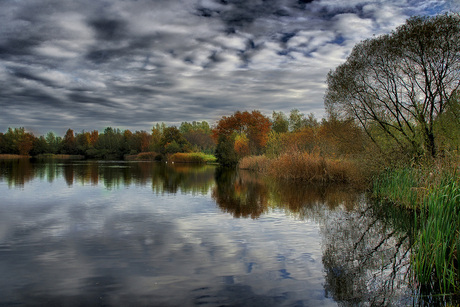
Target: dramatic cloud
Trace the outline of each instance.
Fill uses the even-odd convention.
[[[33,0],[29,1],[1,1],[0,7],[0,79],[2,86],[0,97],[0,131],[4,132],[9,127],[25,126],[29,130],[42,134],[52,129],[62,134],[69,127],[78,130],[102,129],[107,126],[148,130],[156,121],[177,124],[183,121],[206,120],[212,123],[223,115],[228,115],[237,110],[258,109],[270,116],[272,110],[288,112],[294,108],[320,117],[324,116],[323,101],[326,73],[343,62],[353,46],[362,39],[389,32],[413,15],[432,15],[460,8],[456,0],[352,1],[320,0],[230,0],[146,1]]]

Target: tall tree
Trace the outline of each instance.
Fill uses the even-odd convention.
[[[342,117],[351,117],[357,120],[365,129],[369,136],[376,142],[375,133],[383,132],[403,149],[426,153],[432,156],[436,155],[436,138],[435,123],[437,118],[446,111],[447,104],[460,86],[460,14],[446,14],[432,17],[412,17],[390,34],[366,40],[356,45],[344,64],[328,74],[327,82],[328,88],[325,99],[326,108],[330,114]]]

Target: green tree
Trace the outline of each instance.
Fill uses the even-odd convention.
[[[272,116],[272,130],[278,133],[284,133],[289,131],[289,121],[286,115],[282,112],[277,112],[273,111]]]
[[[392,33],[363,41],[355,46],[345,63],[329,73],[327,79],[328,88],[325,99],[326,108],[329,113],[340,118],[353,118],[359,122],[374,142],[379,143],[377,136],[382,132],[403,150],[435,156],[437,152],[436,145],[437,132],[435,128],[435,122],[448,108],[448,103],[459,88],[460,84],[460,14],[445,14],[432,17],[414,17],[409,19]]]
[[[82,132],[76,135],[75,140],[75,145],[76,149],[75,151],[77,154],[86,155],[86,153],[91,146],[90,141],[90,133],[83,130]]]
[[[99,135],[97,142],[95,147],[96,151],[95,153],[97,158],[112,159],[121,159],[124,153],[123,150],[123,135],[119,129],[115,129],[111,127],[106,127],[103,134]]]
[[[178,128],[174,126],[164,129],[161,140],[160,141],[161,153],[165,154],[168,153],[182,152],[186,152],[190,151],[190,145],[187,140],[183,136]]]
[[[303,113],[302,113],[297,109],[292,109],[289,116],[289,127],[290,131],[298,131],[303,127],[305,126],[305,118]]]
[[[219,164],[226,166],[235,166],[238,162],[239,158],[237,153],[234,147],[234,139],[230,137],[228,137],[224,135],[220,135],[217,144],[216,148],[215,155]]]
[[[48,146],[48,150],[47,153],[49,153],[56,154],[60,149],[62,140],[61,137],[56,136],[53,132],[48,132],[48,133],[45,138],[46,141]]]
[[[33,156],[41,154],[49,153],[49,147],[46,140],[44,136],[41,136],[37,138],[34,138],[33,143],[33,147],[30,153]]]
[[[151,140],[150,147],[150,151],[159,152],[161,151],[161,141],[163,136],[163,132],[166,128],[166,124],[164,123],[160,123],[162,124],[157,123],[153,128],[152,126]]]

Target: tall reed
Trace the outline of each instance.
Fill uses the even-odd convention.
[[[411,259],[414,278],[419,283],[421,292],[439,292],[445,294],[460,293],[460,271],[458,255],[460,248],[459,230],[460,226],[460,192],[459,165],[454,160],[454,163],[436,163],[416,168],[407,168],[388,171],[382,174],[374,181],[373,194],[381,199],[385,199],[393,203],[402,205],[413,210],[418,231],[415,237]]]
[[[459,293],[460,289],[460,271],[458,253],[460,250],[460,238],[459,234],[460,220],[460,185],[458,179],[451,178],[451,180],[429,194],[422,203],[422,208],[417,220],[420,224],[420,231],[415,242],[412,255],[413,267],[414,273],[422,288],[429,291],[433,289],[438,290],[442,293]]]
[[[256,171],[268,175],[273,178],[301,181],[330,183],[333,182],[341,183],[348,182],[357,182],[363,179],[357,166],[352,161],[326,158],[317,153],[310,154],[305,152],[292,151],[271,159],[265,156],[250,156],[242,158],[239,164],[239,169],[246,169]]]

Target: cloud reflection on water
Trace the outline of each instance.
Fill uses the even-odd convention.
[[[394,224],[398,219],[370,209],[360,193],[345,186],[307,186],[290,182],[273,182],[247,173],[217,169],[213,166],[168,165],[152,163],[96,162],[85,161],[73,162],[32,163],[26,161],[0,161],[0,272],[4,277],[0,282],[3,296],[0,303],[32,305],[43,302],[60,305],[126,305],[149,306],[236,305],[240,306],[327,305],[374,302],[399,302],[407,293],[400,279],[406,268],[403,255],[408,245],[404,227]],[[382,261],[389,264],[401,264],[394,273],[395,279],[380,279],[386,274],[377,275]],[[377,259],[368,253],[374,249]]]

